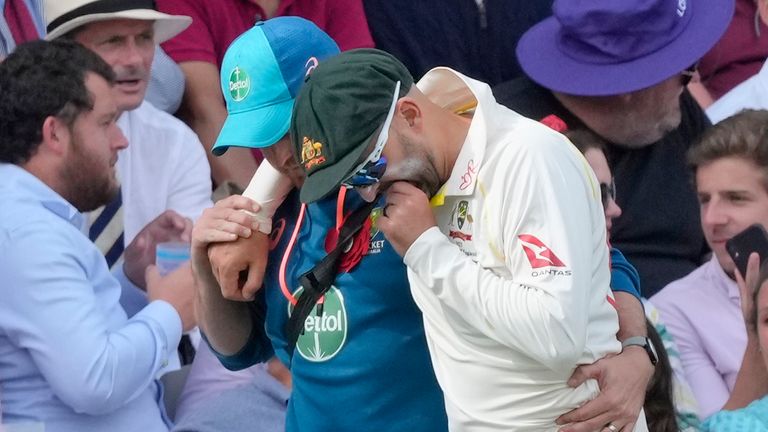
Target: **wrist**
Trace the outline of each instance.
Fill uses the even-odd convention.
[[[639,353],[642,352],[654,368],[658,361],[658,356],[656,348],[651,340],[644,336],[635,336],[625,339],[622,343],[622,352],[626,352],[635,351]]]

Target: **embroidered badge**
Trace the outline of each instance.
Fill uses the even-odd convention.
[[[325,163],[326,159],[323,153],[323,144],[305,137],[304,137],[302,146],[301,159],[306,171],[318,165]]]

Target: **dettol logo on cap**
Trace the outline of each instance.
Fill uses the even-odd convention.
[[[303,358],[313,362],[321,362],[329,360],[337,355],[345,344],[348,328],[347,316],[343,296],[337,288],[333,286],[325,293],[321,313],[317,304],[305,319],[303,332],[299,337],[296,344],[296,349]],[[294,298],[299,298],[303,291],[303,286],[294,292]],[[292,311],[292,306],[289,302],[289,317]]]
[[[230,74],[229,79],[229,91],[232,99],[237,102],[241,101],[248,96],[250,89],[250,79],[246,71],[236,65]]]

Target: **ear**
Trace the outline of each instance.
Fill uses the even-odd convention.
[[[42,129],[42,137],[41,150],[43,149],[49,151],[58,155],[62,155],[67,152],[71,138],[71,134],[70,127],[67,125],[60,119],[54,116],[49,116],[44,121]]]
[[[406,96],[399,99],[397,103],[395,115],[403,120],[407,124],[409,128],[414,129],[415,133],[421,130],[423,123],[423,112],[417,101],[413,98]]]

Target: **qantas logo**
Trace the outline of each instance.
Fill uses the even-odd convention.
[[[519,240],[522,242],[522,246],[532,268],[535,269],[546,267],[567,267],[554,253],[550,248],[533,235],[523,234],[518,236]]]

